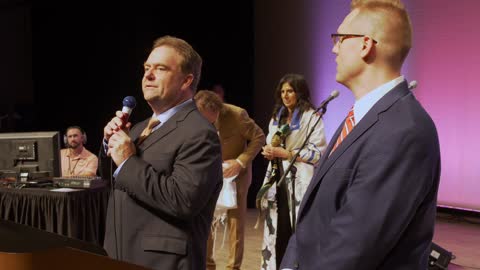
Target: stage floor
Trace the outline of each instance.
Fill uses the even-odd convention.
[[[434,242],[441,247],[453,253],[456,258],[451,261],[448,268],[452,270],[463,270],[480,269],[480,220],[472,218],[465,218],[442,213],[438,214]],[[244,259],[241,269],[248,270],[253,270],[260,269],[261,260],[260,259],[263,228],[255,230],[254,227],[257,217],[257,213],[256,209],[248,209]],[[228,252],[228,239],[225,240],[225,245],[223,249],[221,247],[223,235],[223,227],[219,227],[217,235],[216,248],[217,270],[222,270],[226,267]]]

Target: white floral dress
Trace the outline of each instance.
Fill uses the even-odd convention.
[[[314,166],[318,161],[325,150],[327,145],[324,133],[324,126],[322,120],[320,120],[306,145],[299,155],[303,160],[307,160],[309,163],[296,161],[294,165],[297,169],[295,183],[295,209],[298,217],[298,212],[300,203],[311,180],[314,170]],[[270,270],[277,270],[275,248],[277,237],[276,233],[278,220],[277,205],[276,196],[277,188],[274,184],[267,192],[261,202],[263,210],[265,208],[265,215],[264,234],[262,246],[262,260],[261,269]],[[319,115],[311,109],[302,113],[298,113],[298,109],[294,111],[290,125],[290,134],[286,137],[285,144],[286,149],[295,153],[299,150],[311,128],[318,119]],[[266,141],[270,145],[273,135],[278,131],[279,127],[277,122],[271,119],[269,126],[269,132]],[[290,200],[292,191],[290,174],[286,179],[289,200],[288,204],[291,212],[291,204]],[[269,180],[272,172],[271,164],[269,164],[264,181],[264,185]],[[282,160],[283,168],[286,169],[289,165],[288,160]]]

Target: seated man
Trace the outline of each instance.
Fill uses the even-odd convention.
[[[84,146],[86,142],[86,134],[83,129],[78,126],[72,126],[67,128],[64,137],[64,142],[67,148],[61,150],[61,160],[62,176],[95,176],[97,171],[98,159],[96,155],[87,150]]]

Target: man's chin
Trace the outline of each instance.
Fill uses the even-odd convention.
[[[148,93],[144,93],[144,97],[145,101],[150,102],[154,102],[159,99],[158,96],[157,96],[153,94]]]
[[[336,78],[336,82],[341,83],[339,84],[343,84],[343,80],[344,81],[342,77],[337,73]]]

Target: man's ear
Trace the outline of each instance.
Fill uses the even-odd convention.
[[[185,78],[183,83],[182,84],[182,89],[189,89],[192,84],[194,78],[193,74],[188,74]]]
[[[364,58],[364,59],[370,55],[372,55],[374,50],[374,43],[373,39],[367,36],[364,36],[362,39],[363,42],[362,43],[361,57]]]
[[[373,39],[369,37],[365,36],[362,39],[362,50],[361,55],[364,59],[373,49]]]

